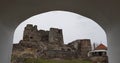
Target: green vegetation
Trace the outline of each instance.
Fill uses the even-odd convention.
[[[93,63],[91,61],[87,60],[74,59],[72,60],[52,60],[48,59],[50,60],[44,59],[35,59],[31,58],[29,59],[24,59],[24,63]]]
[[[60,59],[49,59],[35,58],[28,58],[20,57],[12,56],[11,61],[11,63],[93,63],[89,60],[83,59],[68,59],[64,60]]]

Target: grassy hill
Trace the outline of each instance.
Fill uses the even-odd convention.
[[[48,59],[50,60],[44,59],[26,59],[25,58],[24,63],[93,63],[91,61],[87,60],[76,59],[68,60],[52,60]]]

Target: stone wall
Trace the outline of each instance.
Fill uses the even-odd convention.
[[[43,58],[48,59],[52,59],[56,58],[63,59],[73,59],[77,58],[77,56],[76,52],[67,51],[55,50],[45,50],[43,54],[44,54],[43,57]]]
[[[89,60],[92,60],[93,63],[108,63],[108,56],[94,56],[89,58],[91,59]]]
[[[78,53],[78,57],[87,58],[88,56],[88,52],[92,50],[91,43],[90,39],[79,39],[81,40],[76,40],[68,44],[68,46],[72,48],[72,49]]]
[[[55,43],[59,45],[63,45],[64,43],[63,42],[63,38],[62,29],[52,28],[50,28],[49,37],[49,42],[55,44]]]
[[[67,44],[64,44],[62,29],[52,28],[50,28],[50,31],[40,30],[38,30],[36,25],[34,26],[30,24],[28,24],[25,28],[23,36],[23,40],[21,40],[18,44],[14,44],[13,47],[13,51],[12,56],[17,57],[22,57],[27,56],[26,58],[32,57],[33,58],[39,58],[37,57],[50,59],[53,58],[68,59],[83,58],[88,58],[87,54],[88,54],[89,51],[91,51],[91,44],[90,39],[82,39],[76,40],[66,45]]]
[[[88,52],[92,50],[91,43],[90,39],[83,39],[81,40],[80,41],[80,46],[78,47],[79,53],[82,55],[80,56],[84,58],[88,57]]]

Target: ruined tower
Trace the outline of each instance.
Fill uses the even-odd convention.
[[[33,26],[32,24],[28,24],[25,28],[24,30],[23,37],[23,41],[36,42],[42,42],[40,41],[44,42],[48,42],[49,35],[49,31],[42,30],[38,30],[36,25]]]
[[[39,57],[37,58],[47,58],[47,59],[51,58],[55,59],[53,58],[68,59],[83,58],[88,58],[88,55],[87,55],[90,50],[91,52],[91,44],[90,39],[80,39],[73,41],[72,42],[68,44],[64,44],[63,37],[62,29],[54,28],[49,28],[51,29],[47,31],[45,30],[38,30],[36,25],[33,26],[32,24],[29,24],[25,27],[23,35],[23,40],[20,41],[20,43],[16,44],[13,45],[13,56],[18,57],[18,58],[21,57],[25,57],[29,58],[30,57],[35,58]],[[20,53],[21,54],[17,54],[16,51]]]
[[[39,39],[38,34],[37,26],[35,25],[34,27],[32,24],[28,24],[25,28],[24,30],[23,37],[23,41],[37,41]]]
[[[88,57],[88,52],[92,50],[91,43],[90,39],[84,39],[80,40],[80,46],[78,47],[79,51],[80,55],[81,53],[81,57],[85,58]]]
[[[33,25],[29,24],[24,28],[23,39],[25,41],[29,41],[29,40],[31,36],[31,34],[33,30]]]
[[[62,29],[52,28],[50,28],[49,35],[49,42],[54,44],[63,45],[64,44],[63,40],[63,36]]]

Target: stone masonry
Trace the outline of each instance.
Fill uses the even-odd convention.
[[[36,25],[34,26],[31,24],[29,24],[25,27],[23,35],[23,39],[17,44],[14,44],[13,46],[12,57],[17,57],[17,58],[21,57],[30,58],[41,58],[52,59],[56,58],[63,59],[70,59],[81,58],[85,58],[89,57],[87,55],[90,50],[91,52],[92,47],[91,49],[91,43],[90,39],[82,39],[76,40],[68,44],[64,44],[62,29],[54,28],[50,28],[50,31],[40,30],[38,30]]]

